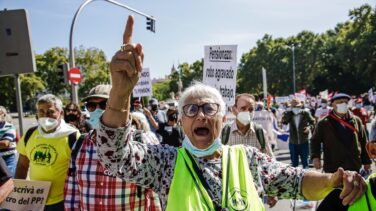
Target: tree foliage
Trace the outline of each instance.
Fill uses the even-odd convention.
[[[320,91],[327,89],[335,91],[342,91],[351,94],[359,94],[364,92],[376,85],[376,68],[375,64],[376,46],[376,18],[375,11],[368,5],[364,5],[359,8],[354,9],[349,12],[350,20],[344,23],[339,23],[333,30],[329,30],[321,34],[317,34],[307,31],[303,31],[295,36],[285,38],[279,38],[273,39],[271,35],[266,35],[248,52],[242,55],[238,73],[238,92],[246,92],[259,93],[262,89],[262,77],[261,70],[263,66],[267,71],[268,91],[276,95],[285,95],[293,93],[292,53],[292,49],[286,46],[296,45],[295,51],[296,81],[297,90],[305,88],[311,93],[316,94]]]

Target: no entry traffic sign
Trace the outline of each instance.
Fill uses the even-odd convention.
[[[70,69],[68,73],[68,78],[70,82],[76,85],[80,83],[82,79],[82,75],[80,70],[78,68],[74,67]]]

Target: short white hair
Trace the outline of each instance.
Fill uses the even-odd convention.
[[[131,113],[132,119],[138,120],[141,124],[142,129],[146,132],[151,131],[150,127],[145,115],[143,113],[139,112],[133,112]]]
[[[211,86],[209,86],[199,82],[195,82],[195,83],[186,89],[184,91],[181,96],[179,100],[178,107],[178,112],[179,118],[180,120],[183,114],[183,108],[186,104],[187,99],[194,98],[205,98],[212,99],[214,102],[219,104],[219,110],[217,114],[218,115],[222,117],[225,115],[226,111],[226,105],[219,91],[215,88]]]
[[[47,94],[42,96],[37,100],[36,105],[37,110],[39,108],[38,105],[43,103],[52,104],[60,111],[63,111],[63,104],[61,100],[56,96],[52,94]]]

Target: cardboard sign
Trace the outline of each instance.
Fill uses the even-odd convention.
[[[214,46],[205,46],[204,51],[205,51],[204,60],[203,79],[203,83],[214,87],[219,90],[224,100],[228,107],[233,106],[235,102],[236,88],[237,66],[237,45],[218,45]]]
[[[13,179],[14,183],[14,187],[13,192],[9,194],[9,195],[0,205],[0,209],[5,209],[21,211],[36,210],[43,210],[46,203],[51,183],[52,182],[46,181],[33,181],[27,180]]]
[[[152,96],[152,86],[150,77],[150,73],[149,68],[144,68],[141,73],[141,75],[136,85],[133,90],[133,97],[135,97]]]

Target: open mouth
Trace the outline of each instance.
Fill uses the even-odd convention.
[[[207,136],[209,134],[210,130],[208,128],[204,127],[198,127],[194,129],[194,134],[198,136]]]

